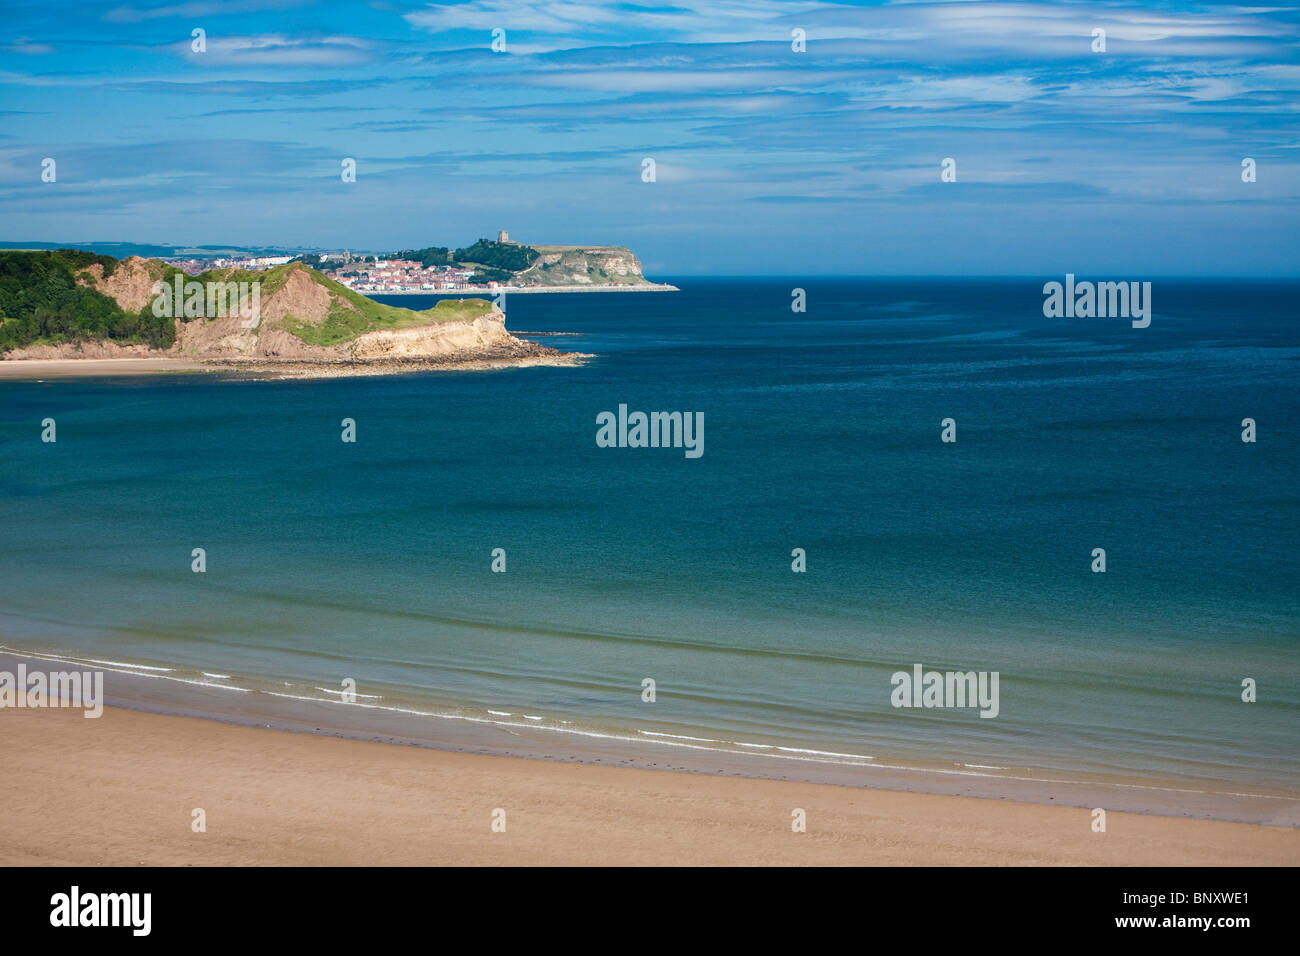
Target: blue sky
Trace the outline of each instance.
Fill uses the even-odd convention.
[[[833,3],[820,0],[703,0],[699,3],[479,0],[447,4],[254,2],[91,3],[7,0],[0,50],[0,239],[321,246],[372,249],[466,244],[504,228],[521,241],[628,244],[651,273],[916,274],[1297,275],[1300,267],[1300,12],[1267,3]],[[44,157],[57,160],[57,183],[40,182]],[[339,178],[343,157],[357,159],[357,182]],[[956,159],[957,182],[940,182],[940,162]],[[1242,183],[1241,160],[1256,160],[1257,182]],[[206,30],[206,52],[191,51],[194,28]],[[644,158],[655,159],[657,182],[642,182]],[[1106,30],[1106,52],[1093,52],[1093,29]],[[806,31],[806,52],[791,50],[795,28]],[[505,53],[490,49],[496,29],[505,31]]]

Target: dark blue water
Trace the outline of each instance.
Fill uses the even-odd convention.
[[[0,643],[172,669],[177,673],[320,696],[349,676],[371,700],[465,714],[508,713],[605,733],[653,732],[946,766],[965,764],[1300,790],[1300,570],[1300,336],[1296,284],[1154,282],[1152,326],[1136,330],[1124,319],[1044,319],[1040,280],[679,280],[680,294],[510,295],[511,330],[580,333],[537,341],[598,356],[583,366],[287,382],[223,381],[204,376],[0,384]],[[890,675],[918,663],[941,670],[1000,672],[1000,711],[892,708]],[[632,410],[703,412],[704,450],[597,447],[596,415],[624,403]],[[791,312],[791,287],[807,289],[808,312]],[[57,419],[58,443],[40,442],[40,421]],[[341,419],[356,419],[357,443],[340,442]],[[191,572],[191,550],[206,548],[207,573]],[[1258,702],[1241,702],[1242,679],[1258,681]],[[1242,443],[1242,419],[1257,420],[1258,442]],[[806,549],[807,573],[791,572],[792,549]],[[1091,572],[1093,548],[1106,549],[1107,573]],[[506,550],[506,574],[491,572],[493,548]],[[944,418],[956,420],[957,442],[940,442]],[[657,701],[642,702],[643,678],[657,681]],[[401,296],[385,301],[420,309],[433,301]]]

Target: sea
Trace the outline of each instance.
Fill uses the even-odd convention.
[[[554,739],[652,740],[668,748],[1064,779],[1139,780],[1170,788],[1300,796],[1300,283],[1279,281],[1154,279],[1148,328],[1121,318],[1045,318],[1043,283],[1053,278],[675,278],[678,293],[506,295],[507,327],[548,347],[591,355],[582,365],[261,382],[203,374],[0,382],[0,650],[101,667],[179,689],[225,690],[245,714],[276,695],[332,702],[342,724],[350,707],[388,709],[413,723],[451,718],[554,730]],[[703,425],[698,457],[682,447],[603,447],[597,420],[620,411],[680,412]],[[917,670],[998,675],[996,716],[976,706],[895,706]],[[381,300],[418,310],[436,298],[404,296]],[[56,442],[42,441],[45,419],[56,421]]]

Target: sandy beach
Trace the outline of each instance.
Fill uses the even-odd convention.
[[[754,780],[466,754],[231,725],[199,719],[108,708],[101,719],[85,719],[79,710],[2,710],[6,772],[0,780],[0,858],[8,865],[244,865],[482,864],[713,865],[1293,865],[1300,861],[1300,830],[1235,823],[1110,812],[1105,833],[1093,833],[1088,810],[1004,801],[769,780]],[[806,812],[807,832],[791,832],[795,807]],[[194,809],[206,811],[206,833],[191,830]],[[492,832],[493,811],[505,810],[506,832]]]
[[[201,363],[184,359],[167,357],[84,359],[13,359],[0,361],[0,380],[35,380],[80,377],[98,377],[120,375],[134,376],[205,371],[209,369]]]
[[[219,374],[228,377],[263,379],[310,379],[371,376],[433,371],[481,371],[538,366],[575,366],[593,357],[589,353],[563,352],[535,347],[514,353],[486,353],[481,357],[383,359],[323,362],[249,359],[211,359],[196,361],[174,358],[56,359],[20,359],[0,360],[0,381],[39,381],[52,379],[150,376],[195,373]]]

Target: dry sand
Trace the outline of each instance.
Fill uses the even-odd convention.
[[[436,371],[483,371],[536,366],[576,366],[593,357],[586,353],[557,351],[526,342],[513,349],[483,349],[481,355],[456,355],[444,357],[318,361],[271,360],[251,358],[217,358],[198,361],[164,357],[96,359],[20,359],[0,360],[0,380],[37,380],[152,375],[201,372],[253,379],[324,378],[369,376]]]
[[[108,707],[100,719],[86,719],[79,710],[0,710],[0,750],[5,758],[0,783],[0,863],[12,865],[261,864],[349,865],[526,864],[1189,865],[1300,864],[1300,829],[1112,812],[1105,833],[1093,833],[1089,810],[1006,801],[587,765],[457,753],[240,726]],[[791,832],[792,809],[807,811],[807,833]],[[506,811],[506,833],[493,833],[490,824],[495,807]],[[206,833],[191,832],[192,810],[206,810]]]
[[[197,362],[178,358],[164,357],[143,358],[77,359],[56,358],[52,359],[14,359],[0,361],[0,380],[33,380],[75,377],[96,377],[118,375],[149,375],[174,372],[189,372],[205,370],[205,366]]]

